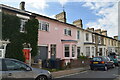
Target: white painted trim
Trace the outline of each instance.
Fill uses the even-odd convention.
[[[47,45],[37,45],[40,46],[49,46]]]
[[[21,18],[27,19],[31,19],[29,18],[31,17],[23,15],[19,14],[17,14],[15,15]]]

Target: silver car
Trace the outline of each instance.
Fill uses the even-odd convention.
[[[4,58],[5,59],[0,59],[0,77],[1,79],[0,80],[2,79],[3,80],[47,80],[52,79],[52,76],[50,72],[46,70],[41,69],[33,68],[22,62],[14,59]]]

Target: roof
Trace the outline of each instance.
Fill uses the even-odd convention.
[[[5,9],[16,12],[30,16],[36,17],[37,16],[38,16],[51,20],[58,22],[63,24],[68,25],[75,28],[85,31],[98,35],[109,38],[115,40],[117,40],[111,37],[105,36],[91,31],[84,29],[83,29],[72,24],[67,23],[63,22],[60,21],[49,17],[45,16],[35,13],[24,10],[19,9],[12,7],[2,4],[0,4],[0,8],[1,6],[4,10]]]

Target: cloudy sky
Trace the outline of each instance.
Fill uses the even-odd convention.
[[[0,0],[0,4],[3,4],[18,8],[19,8],[19,4],[21,1],[25,1],[26,2],[26,6],[25,6],[27,11],[29,11],[41,14],[49,17],[54,18],[55,15],[63,11],[63,8],[66,11],[67,15],[67,23],[73,24],[72,23],[73,21],[78,19],[82,19],[83,21],[84,29],[86,29],[88,27],[92,27],[96,29],[100,28],[108,31],[108,36],[113,36],[118,35],[118,0]]]

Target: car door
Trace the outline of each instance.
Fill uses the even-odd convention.
[[[31,69],[30,67],[25,64],[24,64],[20,62],[19,61],[6,59],[5,62],[4,60],[7,70],[6,72],[5,70],[6,76],[6,78],[9,80],[19,80],[17,79],[22,80],[24,79],[25,80],[32,80],[33,78],[33,74],[32,70],[29,71],[25,70],[29,67]]]
[[[4,66],[3,61],[4,60],[0,59],[0,80],[5,80],[6,77],[5,72],[5,64]]]

